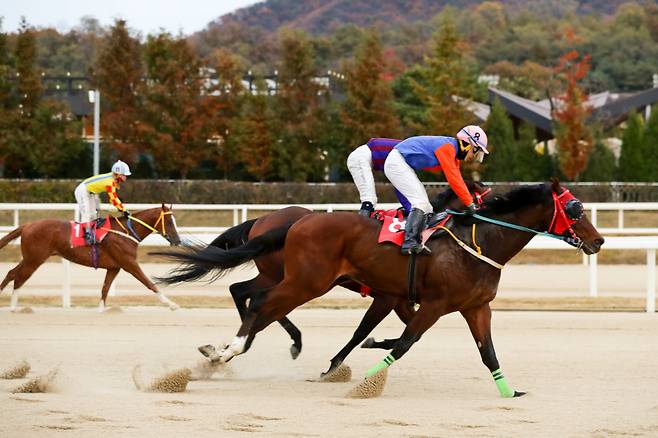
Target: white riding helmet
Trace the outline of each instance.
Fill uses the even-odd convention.
[[[120,160],[119,160],[113,164],[111,170],[114,173],[123,175],[128,176],[132,175],[131,174],[129,167],[126,163]]]
[[[474,125],[469,125],[464,127],[458,132],[456,137],[461,140],[470,144],[473,148],[477,161],[482,162],[484,155],[489,153],[487,149],[488,142],[487,135],[481,127]]]

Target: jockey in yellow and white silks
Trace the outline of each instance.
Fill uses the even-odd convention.
[[[94,221],[98,219],[100,206],[99,194],[103,192],[107,193],[111,204],[120,212],[125,215],[129,214],[119,198],[117,192],[120,183],[125,181],[131,173],[128,165],[124,162],[119,160],[113,164],[110,172],[93,176],[82,181],[76,188],[74,193],[78,205],[79,213],[77,220],[82,223]],[[85,227],[85,241],[90,245],[96,243],[92,224]]]

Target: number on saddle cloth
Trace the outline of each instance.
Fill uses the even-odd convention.
[[[85,240],[85,230],[90,227],[93,229],[96,239],[95,238],[96,243],[100,243],[106,236],[110,227],[109,218],[100,218],[89,222],[82,223],[70,221],[71,229],[70,240],[72,248],[88,246],[87,242]]]

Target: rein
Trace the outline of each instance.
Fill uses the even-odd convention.
[[[126,238],[128,238],[138,244],[142,241],[132,227],[131,221],[135,221],[146,228],[161,235],[166,239],[167,237],[166,228],[164,216],[174,214],[170,211],[165,212],[161,210],[159,217],[154,226],[152,226],[133,216],[129,216],[126,223],[127,227],[123,225],[117,217],[114,217],[116,223],[126,232],[124,233],[110,229],[108,231]],[[157,228],[159,223],[163,226],[161,232]]]

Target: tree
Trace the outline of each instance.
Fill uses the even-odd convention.
[[[140,95],[142,91],[142,77],[144,73],[142,65],[142,55],[139,41],[131,35],[124,20],[116,20],[104,40],[100,53],[93,70],[94,84],[100,88],[103,116],[101,122],[102,135],[109,146],[115,150],[124,160],[133,161],[139,152],[137,144],[141,135],[138,123],[140,111]]]
[[[41,98],[42,93],[40,75],[36,68],[37,51],[36,42],[33,30],[29,26],[23,16],[21,19],[18,37],[16,41],[15,58],[16,62],[17,84],[17,91],[20,98],[20,104],[23,112],[29,115],[35,110],[37,105]]]
[[[319,178],[322,169],[318,167],[320,152],[314,140],[317,126],[315,120],[320,104],[318,95],[320,88],[314,81],[313,55],[309,41],[303,32],[284,29],[281,33],[281,59],[278,71],[278,86],[276,98],[277,130],[274,164],[278,176],[287,181],[305,181]]]
[[[490,181],[512,181],[514,178],[515,161],[516,159],[514,149],[514,133],[512,123],[506,113],[505,108],[497,98],[493,104],[488,118],[485,125],[485,128],[490,146],[490,154],[485,161],[483,175],[483,179]]]
[[[644,164],[646,158],[643,154],[642,148],[643,140],[643,127],[642,118],[634,112],[629,115],[623,134],[622,139],[621,153],[619,158],[618,177],[619,181],[642,181],[646,179],[643,174]]]
[[[549,178],[544,178],[543,171],[543,157],[536,152],[535,148],[536,144],[535,131],[535,127],[528,123],[522,122],[518,129],[519,133],[516,143],[515,156],[514,176],[516,181],[540,181]]]
[[[643,145],[645,162],[645,166],[647,173],[647,181],[658,181],[658,105],[655,105],[651,110],[651,115],[647,121],[643,135]]]
[[[615,158],[613,152],[609,148],[605,146],[601,139],[597,139],[594,146],[593,152],[588,162],[586,170],[581,174],[580,181],[612,181],[615,179],[617,168],[616,170]]]
[[[273,120],[268,103],[267,86],[263,80],[257,80],[256,85],[256,93],[247,97],[236,128],[235,141],[237,145],[239,159],[244,164],[247,171],[252,177],[259,181],[265,181],[272,173],[273,147],[275,140],[273,133]]]
[[[578,84],[587,74],[590,68],[588,56],[581,57],[576,50],[572,50],[561,57],[558,65],[555,70],[556,74],[563,75],[565,84],[565,91],[557,100],[552,109],[552,116],[556,123],[556,137],[558,144],[558,156],[560,168],[565,176],[571,180],[576,180],[581,172],[585,169],[592,146],[592,135],[587,126],[587,119],[592,109],[586,104],[587,96]]]
[[[433,37],[431,54],[426,60],[425,76],[427,85],[422,94],[426,96],[428,105],[427,127],[428,131],[440,135],[453,135],[474,119],[473,115],[466,107],[455,102],[452,96],[456,96],[467,99],[471,98],[475,85],[475,79],[470,70],[465,56],[468,50],[467,45],[460,39],[451,17],[446,14],[441,18],[440,27]]]
[[[365,143],[370,137],[389,137],[394,138],[400,135],[399,123],[392,106],[393,97],[390,82],[383,80],[385,62],[381,44],[375,32],[370,30],[364,36],[353,63],[346,67],[346,99],[343,105],[342,118],[345,127],[347,144],[343,152],[344,160],[354,147]]]
[[[214,96],[202,93],[203,81],[200,75],[201,63],[182,36],[175,38],[168,33],[164,32],[157,35],[148,37],[144,50],[148,84],[143,93],[143,108],[140,112],[140,130],[142,149],[151,153],[154,158],[160,176],[187,178],[191,170],[199,166],[200,162],[209,156],[209,141],[217,132],[212,120],[218,108],[218,99]]]

